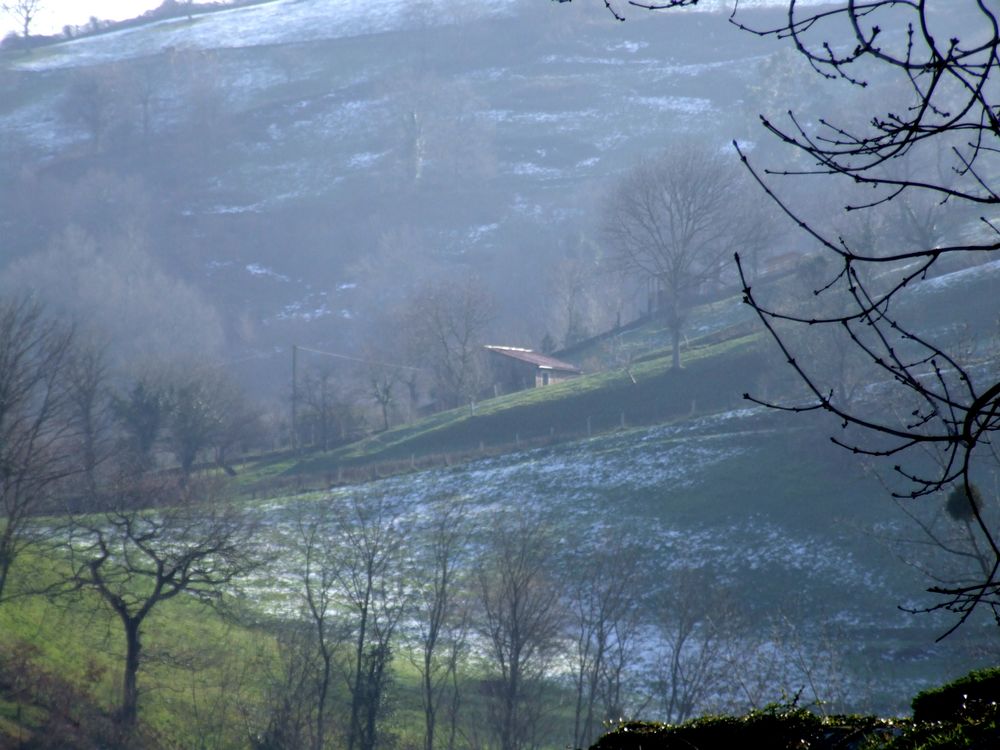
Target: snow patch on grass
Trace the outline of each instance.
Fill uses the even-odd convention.
[[[152,24],[69,41],[47,48],[45,58],[20,62],[19,68],[36,70],[101,64],[184,48],[206,49],[235,48],[281,44],[293,40],[299,44],[318,40],[356,37],[405,29],[416,22],[443,26],[450,24],[455,16],[453,4],[444,0],[428,0],[420,19],[415,18],[412,4],[404,0],[279,0],[271,3],[196,16],[190,23],[184,18],[168,19]],[[465,3],[463,21],[472,13],[482,17],[495,17],[510,14],[514,0],[501,0],[495,3],[481,4]]]
[[[1000,276],[1000,260],[996,260],[949,273],[919,282],[913,285],[913,291],[921,292],[941,291],[959,285],[967,284],[972,278],[984,278],[990,276]]]
[[[706,98],[673,96],[638,96],[629,98],[634,103],[662,112],[679,112],[689,115],[698,115],[707,113],[713,109],[712,101]]]

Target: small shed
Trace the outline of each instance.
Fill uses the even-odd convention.
[[[494,390],[497,395],[553,384],[574,378],[581,374],[581,370],[574,365],[526,348],[494,345],[486,345],[494,378]]]

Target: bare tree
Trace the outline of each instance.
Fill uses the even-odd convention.
[[[400,368],[390,365],[384,365],[371,360],[367,367],[367,381],[370,395],[379,407],[382,415],[382,430],[389,430],[391,409],[396,400],[396,390],[402,381],[403,372]]]
[[[698,570],[686,570],[677,574],[662,595],[659,629],[664,646],[656,672],[656,688],[665,721],[679,723],[693,716],[697,710],[705,708],[705,702],[725,680],[729,668],[727,646],[731,634],[726,630],[732,619],[724,593],[717,590],[717,577]]]
[[[89,496],[94,499],[98,493],[98,470],[113,454],[112,428],[113,424],[110,385],[110,373],[104,345],[91,342],[87,345],[77,345],[69,358],[67,384],[81,468],[84,475]]]
[[[348,433],[354,429],[359,421],[342,384],[336,377],[334,369],[328,366],[307,367],[302,377],[301,387],[299,391],[302,406],[298,419],[301,443],[315,445],[326,451],[338,440],[343,440]]]
[[[743,212],[743,183],[737,166],[704,143],[685,141],[676,143],[665,151],[635,167],[622,178],[608,199],[603,222],[604,233],[623,269],[651,281],[654,297],[653,305],[664,318],[671,334],[673,368],[680,368],[680,343],[689,308],[708,281],[718,281],[724,263],[741,244],[741,230],[756,223],[749,212]]]
[[[169,74],[178,86],[184,98],[185,121],[180,125],[185,136],[179,144],[185,150],[177,153],[186,153],[193,160],[204,159],[225,143],[230,135],[232,122],[226,103],[230,93],[224,77],[224,71],[218,55],[211,51],[192,48],[179,48],[171,54]]]
[[[213,360],[219,358],[223,341],[221,317],[199,292],[162,267],[150,249],[148,221],[142,216],[148,207],[140,180],[93,172],[72,189],[71,196],[52,210],[63,210],[73,223],[93,227],[94,235],[71,226],[54,238],[47,250],[30,254],[8,264],[0,278],[0,289],[5,291],[36,290],[40,300],[68,315],[81,326],[112,338],[117,361],[139,363],[182,357]]]
[[[589,747],[595,740],[603,721],[625,716],[623,688],[626,675],[634,666],[641,597],[638,576],[638,551],[619,542],[610,542],[606,548],[580,550],[569,558],[568,619],[572,624],[573,648],[573,671],[575,696],[573,748]]]
[[[839,403],[847,405],[862,397],[866,388],[879,381],[879,374],[870,367],[867,360],[844,331],[833,327],[824,328],[793,326],[783,322],[777,325],[789,342],[793,342],[799,357],[814,379]],[[799,262],[782,297],[783,306],[800,314],[818,318],[833,316],[844,312],[843,299],[833,295],[815,295],[810,291],[826,282],[830,269],[827,259],[820,255],[814,255]],[[801,398],[803,390],[802,384],[783,368],[776,367],[769,370],[766,377],[776,379],[781,393]]]
[[[427,330],[410,317],[414,311],[425,308],[419,300],[428,293],[431,283],[420,284],[423,292],[411,295],[408,302],[399,308],[389,310],[381,309],[373,315],[371,327],[366,334],[363,348],[365,364],[363,372],[368,396],[376,403],[381,412],[383,428],[388,429],[394,413],[400,413],[405,420],[412,420],[419,406],[421,389],[427,387],[430,368],[425,369],[424,363],[431,362],[430,353],[423,348],[427,343]]]
[[[348,633],[352,646],[342,668],[350,695],[349,720],[346,743],[348,750],[372,750],[379,745],[386,710],[395,632],[408,602],[403,556],[404,550],[402,533],[398,526],[396,514],[385,497],[379,496],[364,497],[355,495],[333,508],[329,536],[337,545],[329,551],[328,561],[340,593],[342,607],[349,614]]]
[[[971,485],[972,497],[968,498],[962,485],[954,485],[940,503],[915,505],[895,497],[897,506],[908,522],[905,526],[896,525],[879,529],[874,535],[886,544],[901,561],[919,571],[938,587],[952,587],[969,584],[989,576],[993,565],[993,552],[984,543],[971,506],[976,507],[982,520],[993,529],[1000,523],[1000,499],[995,482],[989,492],[982,492],[977,485]]]
[[[553,316],[562,334],[560,338],[563,347],[568,347],[586,338],[599,328],[605,321],[601,321],[595,326],[601,312],[598,308],[598,300],[607,276],[599,273],[599,267],[596,259],[588,259],[576,257],[564,257],[555,264],[550,273],[550,284],[553,307]]]
[[[237,385],[218,372],[189,372],[169,388],[166,417],[169,446],[185,474],[190,474],[197,459],[208,449],[215,449],[215,462],[230,475],[235,475],[235,470],[229,465],[228,455],[254,428],[259,416],[250,405]]]
[[[135,85],[134,74],[126,67],[119,64],[75,72],[58,107],[59,114],[71,125],[82,127],[90,138],[90,145],[95,153],[101,152],[114,140],[115,144],[123,143],[135,127],[133,111],[140,103],[131,90]]]
[[[496,171],[496,149],[494,143],[494,123],[482,113],[488,108],[468,84],[444,81],[428,73],[394,80],[393,101],[399,101],[399,111],[392,113],[396,116],[397,165],[405,181],[414,186],[427,182],[451,185],[490,178]]]
[[[78,470],[72,454],[70,402],[66,382],[73,337],[72,330],[46,315],[42,307],[27,297],[0,302],[0,510],[2,514],[0,533],[0,602],[8,594],[7,585],[11,567],[22,552],[36,541],[31,531],[31,515],[45,509],[60,481]]]
[[[148,146],[157,112],[157,76],[163,72],[149,64],[138,63],[132,64],[113,63],[74,72],[58,105],[58,112],[68,125],[82,128],[89,137],[92,150],[97,154],[112,146],[117,154],[134,145]]]
[[[263,427],[262,413],[259,405],[251,400],[240,385],[229,378],[219,375],[214,381],[214,407],[217,425],[212,435],[209,446],[213,454],[213,462],[230,476],[236,476],[236,471],[232,466],[233,454],[245,453],[251,446],[258,445]]]
[[[552,577],[555,544],[545,524],[524,514],[497,517],[478,569],[478,592],[482,618],[480,629],[488,650],[491,675],[486,683],[491,727],[500,750],[519,750],[534,746],[543,707],[542,696],[545,679],[561,635],[563,616],[555,582]]]
[[[130,728],[137,720],[140,694],[138,676],[143,658],[142,630],[149,615],[166,602],[182,594],[210,604],[219,600],[238,580],[259,565],[254,540],[257,525],[245,512],[209,491],[207,487],[175,483],[160,476],[122,480],[106,500],[110,506],[106,512],[71,518],[56,547],[69,560],[68,591],[93,590],[121,623],[125,644],[119,717],[123,725]]]
[[[462,570],[470,531],[464,521],[466,504],[460,498],[444,497],[434,502],[420,553],[419,571],[422,582],[414,598],[411,614],[420,628],[414,637],[413,662],[420,676],[422,705],[424,716],[424,750],[432,750],[439,746],[454,749],[456,739],[459,695],[457,675],[458,663],[465,650],[469,624],[469,603],[462,587]],[[448,720],[446,742],[440,742],[438,731],[442,708]]]
[[[485,335],[493,316],[493,305],[491,297],[480,282],[472,276],[456,281],[446,280],[426,284],[407,304],[405,317],[410,321],[412,333],[410,341],[414,359],[433,373],[437,398],[443,406],[456,406],[474,399],[482,386],[482,355]]]
[[[327,713],[338,649],[345,644],[338,599],[341,572],[337,565],[335,550],[338,540],[330,536],[332,530],[329,515],[324,509],[310,517],[300,517],[297,521],[297,540],[303,553],[302,588],[305,615],[311,632],[307,647],[296,652],[306,654],[307,662],[315,662],[306,681],[311,683],[310,696],[302,695],[299,700],[311,705],[307,714],[313,717],[312,745],[317,750],[325,748],[329,719]]]
[[[124,447],[136,470],[141,472],[152,466],[155,446],[165,425],[168,402],[166,393],[156,384],[146,378],[139,378],[126,394],[113,396],[113,411],[123,433]]]
[[[337,745],[370,750],[380,743],[392,662],[395,630],[409,598],[404,588],[403,551],[395,514],[383,497],[352,496],[299,508],[291,542],[302,555],[301,588],[304,633],[292,632],[289,667],[282,676],[277,708],[269,732],[287,744],[308,735],[308,744],[316,750],[331,746],[333,731],[338,729]],[[350,700],[342,726],[333,725],[335,682],[342,675]]]
[[[358,300],[361,315],[375,321],[377,329],[371,335],[396,340],[399,332],[400,316],[392,314],[393,307],[415,298],[420,290],[429,286],[434,280],[445,277],[447,273],[427,228],[404,224],[390,224],[377,232],[371,252],[363,254],[348,267],[349,274],[367,293]]]
[[[316,651],[315,635],[308,622],[285,621],[276,634],[278,658],[263,665],[259,673],[264,681],[266,694],[264,716],[248,717],[246,722],[257,729],[251,733],[251,746],[257,750],[299,750],[306,747],[316,747],[319,740],[315,735],[316,715],[317,679],[320,675]]]
[[[0,9],[12,16],[20,22],[23,30],[23,35],[26,40],[29,36],[30,25],[37,15],[44,7],[44,0],[13,0],[10,2],[6,2],[0,5]]]

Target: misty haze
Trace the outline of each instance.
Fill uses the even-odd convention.
[[[980,748],[1000,746],[1000,455],[992,434],[1000,428],[1000,4],[959,0],[933,10],[907,3],[796,3],[678,0],[635,6],[624,2],[521,0],[167,0],[138,18],[37,28],[48,0],[5,0],[0,78],[0,748],[252,748],[482,750],[771,747]]]

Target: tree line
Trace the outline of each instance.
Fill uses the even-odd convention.
[[[281,536],[283,553],[270,574],[289,583],[277,633],[282,659],[269,679],[267,723],[253,738],[255,748],[338,747],[374,749],[406,742],[409,747],[520,750],[550,746],[588,747],[614,720],[643,714],[678,723],[705,711],[763,706],[783,688],[796,690],[808,684],[825,699],[844,700],[853,685],[832,642],[825,646],[821,633],[793,654],[774,648],[778,642],[794,650],[797,638],[780,619],[749,617],[710,569],[682,570],[655,581],[645,572],[651,553],[625,541],[569,542],[536,509],[477,509],[464,497],[426,497],[415,510],[379,493],[352,493],[309,499],[285,506]],[[400,700],[409,695],[405,720]]]

